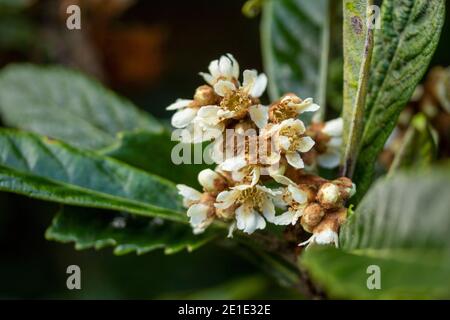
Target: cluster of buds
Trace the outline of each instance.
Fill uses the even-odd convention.
[[[345,219],[346,213],[345,202],[354,192],[355,187],[349,179],[345,178],[329,181],[313,174],[307,174],[305,170],[315,170],[317,166],[333,168],[339,164],[339,151],[342,140],[342,118],[323,123],[313,123],[307,127],[299,117],[303,112],[315,112],[320,108],[311,98],[303,99],[290,92],[268,106],[262,105],[260,99],[266,88],[268,77],[253,70],[244,70],[242,84],[239,79],[239,65],[231,54],[210,62],[209,73],[201,73],[206,83],[196,89],[193,99],[179,99],[166,109],[178,111],[172,116],[172,125],[181,131],[178,138],[185,143],[197,143],[212,140],[211,157],[216,163],[216,168],[201,171],[197,177],[203,189],[202,193],[185,185],[177,185],[195,233],[202,233],[216,218],[229,223],[229,237],[237,229],[249,234],[259,229],[265,229],[267,222],[279,225],[300,225],[313,236],[304,243],[337,244],[338,229]]]

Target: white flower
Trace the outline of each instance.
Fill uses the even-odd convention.
[[[272,105],[270,109],[270,117],[273,122],[278,123],[282,122],[284,120],[297,118],[301,114],[305,112],[314,112],[318,110],[320,106],[314,103],[312,98],[308,98],[304,100],[293,94],[286,94],[277,102]]]
[[[226,141],[219,139],[214,143],[212,159],[217,163],[220,170],[230,172],[233,180],[242,184],[250,184],[252,187],[258,183],[261,175],[279,175],[284,168],[279,163],[280,157],[279,153],[272,152],[271,141],[262,135],[256,135],[256,130],[254,135],[239,134],[235,134],[230,137],[226,136]]]
[[[267,123],[269,118],[268,111],[268,107],[259,104],[255,100],[263,94],[267,85],[267,77],[263,74],[258,75],[256,71],[252,70],[245,70],[243,74],[243,83],[240,87],[236,82],[220,79],[214,85],[214,90],[222,99],[219,105],[211,105],[201,107],[197,114],[196,122],[207,131],[213,129],[224,130],[224,122],[228,119],[242,119],[248,115],[255,124],[260,128],[264,127]]]
[[[190,219],[190,225],[192,226],[194,234],[199,234],[205,231],[205,230],[214,220],[214,216],[213,212],[214,208],[211,204],[201,202],[202,198],[202,193],[192,188],[185,185],[180,184],[176,186],[179,192],[179,193],[183,198],[183,205],[188,208],[187,214]]]
[[[320,109],[320,106],[314,103],[312,98],[307,98],[303,100],[299,99],[297,96],[293,95],[286,95],[281,99],[281,103],[283,103],[296,112],[297,115],[301,114],[305,112],[314,112]]]
[[[272,217],[275,213],[275,208],[273,200],[279,193],[264,186],[258,185],[253,186],[249,185],[240,185],[230,189],[230,190],[221,192],[217,197],[215,207],[221,209],[236,207],[236,228],[250,234],[258,229],[264,229],[266,225],[266,220],[262,217]]]
[[[303,214],[304,209],[308,203],[308,194],[293,184],[289,184],[285,190],[282,196],[282,201],[287,204],[287,211],[280,215],[274,217],[270,222],[279,225],[288,225],[290,224],[295,225],[299,219]]]
[[[187,212],[188,217],[190,217],[190,223],[193,229],[193,234],[198,234],[203,233],[208,226],[214,221],[214,216],[209,215],[210,210],[211,210],[209,206],[204,204],[198,203],[200,204],[195,204],[190,207]]]
[[[178,192],[183,198],[183,206],[187,208],[194,204],[199,202],[201,198],[202,194],[202,193],[188,186],[182,184],[178,184],[177,186]]]
[[[207,83],[213,86],[220,80],[225,80],[233,82],[237,82],[239,75],[239,64],[231,54],[227,54],[226,56],[222,56],[218,59],[212,61],[209,65],[208,70],[209,68],[209,73],[205,73],[201,72],[200,74],[204,79]]]
[[[309,245],[307,247],[307,249],[310,245],[314,244],[323,245],[327,245],[334,244],[337,249],[338,245],[338,233],[330,229],[325,229],[325,230],[315,233],[307,240],[299,244],[299,246]]]
[[[310,150],[315,143],[311,137],[307,136],[303,136],[305,132],[305,127],[302,121],[298,119],[287,119],[274,126],[270,130],[271,134],[274,135],[275,143],[276,147],[285,154],[286,159],[291,166],[298,169],[304,168],[304,163],[300,156],[299,152],[306,152]]]
[[[324,127],[322,128],[321,132],[330,137],[326,144],[326,151],[318,156],[317,160],[319,165],[325,168],[334,168],[338,166],[340,162],[340,151],[342,143],[343,122],[343,118],[338,118],[326,122]]]
[[[166,108],[166,110],[177,110],[177,112],[172,116],[171,123],[173,127],[178,128],[184,128],[188,126],[192,122],[196,116],[199,108],[190,107],[194,100],[184,99],[178,99],[178,100]]]

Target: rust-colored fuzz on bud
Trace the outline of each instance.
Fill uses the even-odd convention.
[[[212,87],[208,85],[202,85],[196,89],[194,96],[194,103],[200,106],[212,105],[216,104],[219,98]]]
[[[319,224],[323,217],[324,217],[325,213],[322,207],[317,203],[310,203],[304,210],[301,220],[301,224],[305,231],[312,233],[313,229]]]
[[[346,177],[342,177],[333,181],[333,183],[337,186],[338,186],[341,199],[344,201],[348,200],[352,195],[353,185],[352,180]]]
[[[330,230],[335,232],[338,233],[339,231],[340,226],[346,221],[347,213],[347,209],[345,208],[341,208],[337,210],[327,213],[327,214],[318,225],[314,228],[312,233],[316,234],[322,232],[326,230]]]
[[[303,184],[299,184],[297,187],[307,195],[307,202],[309,203],[314,201],[316,197],[317,193],[317,188],[313,185]]]
[[[199,203],[208,206],[208,217],[211,217],[215,215],[216,208],[215,208],[214,204],[216,200],[216,195],[208,192],[204,192],[201,197]]]
[[[343,204],[343,200],[341,196],[340,188],[336,185],[334,183],[328,182],[326,183],[325,183],[321,186],[317,195],[317,199],[322,206],[326,209],[335,209],[341,207]]]

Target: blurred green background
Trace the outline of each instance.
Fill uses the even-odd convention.
[[[198,71],[206,71],[208,62],[227,52],[234,54],[242,68],[255,68],[262,71],[259,38],[259,18],[249,19],[241,14],[242,0],[213,1],[207,0],[173,1],[85,0],[0,0],[0,68],[12,62],[54,63],[76,68],[95,77],[158,118],[169,119],[170,115],[164,108],[179,97],[191,98],[194,88],[203,83]],[[141,255],[113,256],[110,249],[77,251],[72,246],[46,241],[44,233],[59,205],[41,202],[10,194],[0,193],[0,243],[2,250],[0,257],[0,298],[66,298],[70,299],[91,298],[135,298],[139,299],[160,298],[300,298],[291,291],[283,289],[270,278],[260,272],[258,268],[230,250],[218,246],[208,245],[191,254],[186,252],[165,256],[161,250]],[[441,41],[431,65],[448,65],[450,61],[450,14],[448,14]],[[67,15],[64,9],[71,4],[78,4],[82,11],[82,30],[68,31],[65,22]],[[66,267],[73,264],[79,265],[82,273],[82,289],[70,291],[66,287]]]

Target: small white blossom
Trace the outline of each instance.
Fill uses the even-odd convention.
[[[317,159],[318,163],[321,167],[328,168],[334,168],[338,166],[340,162],[340,151],[342,143],[343,121],[342,117],[328,121],[325,125],[321,131],[325,134],[331,138],[326,144],[326,149],[325,153],[320,154]]]
[[[226,191],[222,191],[217,197],[215,207],[221,209],[226,209],[236,207],[235,211],[236,217],[236,228],[250,234],[258,229],[264,229],[266,225],[266,220],[262,217],[272,217],[275,213],[275,207],[272,199],[280,194],[264,186],[258,185],[253,186],[249,185],[239,185]]]
[[[311,150],[315,143],[311,137],[307,136],[303,136],[306,130],[302,121],[298,119],[287,119],[269,129],[275,139],[277,148],[285,154],[286,159],[291,166],[298,169],[304,168],[304,163],[299,153]]]
[[[255,103],[255,99],[260,97],[266,89],[267,83],[267,77],[263,74],[258,75],[256,71],[252,70],[245,70],[243,83],[241,87],[235,82],[220,79],[214,85],[214,90],[222,99],[219,105],[202,106],[197,113],[196,122],[207,132],[212,129],[224,131],[224,122],[228,119],[242,119],[248,114],[254,123],[260,128],[264,127],[268,121],[268,107]]]
[[[190,107],[194,100],[184,99],[178,99],[178,100],[166,108],[166,110],[177,110],[175,114],[172,116],[171,123],[173,127],[181,129],[186,127],[193,121],[197,114],[199,108]]]
[[[299,246],[309,245],[307,247],[307,249],[310,245],[314,244],[323,245],[328,245],[333,244],[337,249],[338,245],[338,233],[330,229],[326,229],[324,230],[314,234],[307,240],[299,244]]]
[[[308,194],[293,184],[290,184],[285,190],[282,196],[282,201],[287,204],[287,211],[286,211],[280,215],[274,217],[271,222],[278,225],[288,225],[290,224],[295,225],[299,219],[303,214],[304,209],[308,203]]]
[[[314,103],[312,98],[307,98],[303,100],[299,99],[297,96],[291,95],[286,95],[281,99],[281,103],[284,103],[298,115],[303,113],[306,112],[314,112],[320,109],[320,106]]]
[[[192,226],[194,234],[199,234],[205,231],[205,230],[214,220],[214,215],[211,214],[211,212],[214,208],[210,205],[203,203],[201,203],[202,193],[192,188],[185,185],[180,184],[176,186],[179,192],[179,193],[183,198],[183,205],[188,208],[187,215],[190,219],[190,225]]]
[[[237,82],[239,75],[239,65],[235,58],[230,54],[225,55],[227,56],[222,56],[218,59],[212,61],[209,65],[208,69],[210,73],[205,73],[201,72],[200,74],[204,79],[207,83],[213,86],[220,80],[226,80],[232,82]]]

